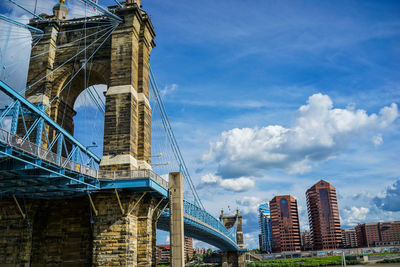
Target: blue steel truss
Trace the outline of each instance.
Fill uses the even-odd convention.
[[[21,146],[21,138],[0,128],[0,197],[16,195],[15,196],[27,198],[43,198],[48,199],[72,197],[77,197],[90,193],[118,189],[154,193],[163,197],[168,197],[168,185],[166,181],[152,171],[148,170],[126,171],[99,171],[88,166],[79,164],[64,157],[55,154],[43,148],[40,151],[34,143],[27,141]],[[115,180],[115,177],[124,178],[120,180]]]
[[[85,146],[81,144],[81,143],[62,127],[51,119],[40,107],[36,106],[31,103],[5,83],[0,80],[0,90],[10,97],[15,101],[14,103],[20,104],[31,111],[38,119],[44,121],[53,128],[65,138],[69,140],[77,149],[79,149],[91,159],[97,163],[100,163],[100,158],[93,153]],[[18,114],[13,114],[17,116],[12,119],[18,120]],[[3,113],[1,117],[7,116],[7,113]],[[43,132],[39,132],[39,137]]]
[[[185,236],[191,237],[202,241],[212,245],[224,251],[238,251],[242,250],[237,245],[235,236],[230,231],[224,227],[222,223],[203,209],[189,202],[184,200],[184,226]],[[159,218],[157,224],[157,228],[168,232],[170,228],[169,219],[169,211],[167,208]]]

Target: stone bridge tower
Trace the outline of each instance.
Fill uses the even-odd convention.
[[[100,165],[100,171],[120,171],[151,167],[150,157],[151,147],[151,110],[149,102],[149,56],[154,45],[154,29],[147,13],[141,9],[140,0],[127,0],[121,8],[117,6],[108,8],[124,21],[118,25],[103,16],[84,18],[68,19],[68,7],[61,1],[54,7],[52,15],[41,14],[42,20],[32,20],[31,25],[44,31],[44,35],[38,43],[32,47],[28,78],[28,87],[25,98],[43,108],[51,118],[73,135],[74,129],[74,104],[80,93],[90,86],[98,84],[107,84],[103,156]],[[74,266],[155,266],[156,227],[161,208],[167,204],[164,196],[154,192],[148,193],[145,188],[141,192],[114,189],[69,198],[51,199],[24,199],[25,212],[29,215],[29,220],[19,214],[12,199],[0,199],[0,266],[40,266],[51,265]],[[49,140],[42,138],[41,145],[45,148],[55,135],[48,128]],[[83,45],[87,47],[86,53],[81,52]]]
[[[110,7],[123,21],[112,32],[105,30],[99,31],[98,25],[106,25],[107,19],[100,17],[96,17],[67,20],[68,10],[63,0],[54,7],[52,16],[45,16],[46,20],[42,21],[38,20],[33,21],[32,25],[44,31],[45,35],[37,45],[32,48],[28,79],[29,88],[26,92],[26,98],[34,104],[41,104],[52,107],[46,110],[53,119],[72,134],[74,130],[73,118],[76,113],[73,108],[78,95],[90,86],[98,84],[106,84],[108,88],[106,94],[103,154],[100,170],[120,170],[151,169],[151,108],[149,102],[149,58],[151,50],[155,46],[154,39],[155,35],[153,26],[147,13],[140,8],[141,0],[127,0],[124,8]],[[81,52],[84,45],[88,48],[85,53]],[[97,49],[93,57],[88,57]],[[83,41],[84,33],[88,37]],[[80,42],[72,42],[81,38]],[[110,22],[109,28],[114,28]]]
[[[235,215],[229,216],[225,215],[223,208],[219,218],[223,225],[228,229],[232,228],[236,225],[236,240],[239,248],[244,249],[244,243],[242,225],[242,216],[239,209],[238,207]],[[222,254],[222,267],[245,267],[245,256],[244,252],[240,251],[230,252],[229,251]]]

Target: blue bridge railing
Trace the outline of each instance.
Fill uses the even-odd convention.
[[[184,210],[185,214],[189,215],[201,221],[211,227],[220,232],[229,238],[233,240],[235,240],[234,235],[229,231],[225,228],[221,222],[206,211],[203,209],[189,202],[184,200]]]

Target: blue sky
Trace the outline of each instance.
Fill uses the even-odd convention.
[[[238,205],[244,215],[245,240],[249,248],[257,246],[258,225],[256,214],[257,205],[270,200],[276,195],[291,194],[298,199],[301,229],[308,229],[305,191],[323,177],[337,188],[342,227],[349,228],[361,222],[385,220],[400,220],[400,166],[399,162],[400,130],[397,106],[400,101],[400,3],[396,1],[276,1],[264,0],[242,1],[231,0],[209,1],[177,1],[143,0],[143,8],[151,15],[156,33],[156,46],[151,55],[151,64],[164,97],[165,104],[182,151],[204,204],[212,214],[218,215],[221,208],[234,210]],[[85,121],[78,110],[77,120]],[[105,6],[113,2],[99,0]]]
[[[152,52],[151,63],[160,87],[171,90],[165,94],[164,100],[183,152],[206,207],[217,215],[221,207],[234,209],[238,205],[244,213],[246,240],[250,247],[256,247],[258,230],[256,210],[258,204],[280,194],[291,194],[298,199],[301,229],[308,229],[305,191],[323,177],[337,188],[343,228],[352,227],[359,222],[400,219],[399,164],[399,122],[396,108],[392,106],[392,116],[385,124],[379,114],[381,109],[400,102],[399,79],[400,3],[393,1],[256,1],[184,1],[143,1],[143,8],[150,13],[157,32],[156,47]],[[302,118],[301,128],[310,128],[307,134],[315,133],[316,140],[329,131],[328,137],[332,137],[332,144],[311,143],[306,147],[295,149],[296,143],[288,141],[276,141],[276,145],[287,146],[277,151],[294,158],[289,162],[305,164],[297,167],[305,170],[297,171],[289,166],[286,158],[274,162],[263,158],[274,149],[268,147],[271,133],[265,127],[278,126],[294,131]],[[312,107],[327,101],[321,108],[329,115],[320,116],[319,110],[303,115],[299,109],[308,104],[312,95],[316,98]],[[306,141],[292,133],[286,135],[272,134],[276,138],[282,137],[301,142]],[[358,126],[366,116],[373,120],[370,114],[378,114],[378,120]],[[334,129],[336,119],[346,124],[347,130]],[[348,114],[334,116],[337,110]],[[320,152],[324,154],[313,157],[313,152]],[[209,160],[203,160],[208,154]]]

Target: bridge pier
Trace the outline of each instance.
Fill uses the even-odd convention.
[[[245,259],[245,252],[241,251],[230,251],[226,252],[223,252],[221,256],[221,263],[222,267],[244,267],[246,266]]]
[[[159,206],[160,199],[147,194],[143,198],[141,194],[120,194],[120,200],[126,214],[121,214],[122,211],[116,200],[112,201],[109,194],[102,194],[94,197],[93,202],[98,214],[95,218],[93,228],[93,266],[155,266],[154,256],[154,251],[156,239],[156,222]]]
[[[13,198],[9,198],[0,200],[0,266],[45,266],[49,265],[76,266],[142,266],[148,267],[155,266],[156,222],[160,209],[161,198],[149,194],[135,193],[119,193],[121,206],[113,193],[91,194],[92,205],[87,197],[63,200],[53,200],[17,199],[22,211],[21,212]]]
[[[185,267],[184,248],[184,239],[183,202],[183,185],[182,174],[178,172],[173,172],[169,174],[170,213],[170,233],[171,255],[171,262],[173,267]]]

